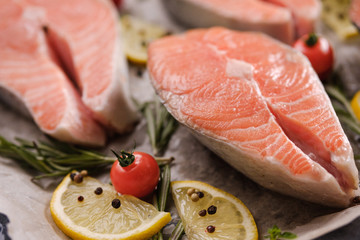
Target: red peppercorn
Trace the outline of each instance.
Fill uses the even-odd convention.
[[[213,233],[215,230],[215,226],[210,225],[208,226],[207,226],[206,230],[208,231],[206,232]]]
[[[77,183],[81,183],[83,180],[83,176],[82,175],[78,173],[78,175],[77,173],[74,177],[74,181]]]
[[[353,199],[353,203],[358,204],[360,203],[360,196],[355,196]]]
[[[204,209],[200,211],[199,212],[198,214],[203,217],[204,216],[206,215],[206,210]]]

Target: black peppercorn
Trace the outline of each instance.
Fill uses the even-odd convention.
[[[97,195],[98,195],[102,194],[103,190],[101,187],[100,187],[96,188],[97,189],[93,192]]]
[[[200,210],[198,214],[203,217],[204,216],[206,215],[206,210],[204,209],[202,210]]]
[[[74,181],[74,177],[76,176],[76,173],[71,173],[70,176],[71,180]]]
[[[85,199],[84,198],[83,196],[79,196],[78,199],[79,202],[81,202]]]
[[[206,230],[208,231],[206,232],[213,233],[215,230],[215,226],[210,225],[208,226],[207,226]]]
[[[120,207],[121,205],[121,203],[119,199],[113,199],[112,203],[112,207],[114,207],[116,209]]]
[[[211,205],[208,209],[208,214],[210,214],[211,215],[216,213],[217,209],[217,207],[213,205]]]
[[[197,193],[199,197],[199,198],[203,198],[204,197],[204,193],[202,192],[197,192]]]
[[[138,77],[142,77],[143,71],[142,73],[142,69],[138,68],[140,69],[137,69],[136,73]]]

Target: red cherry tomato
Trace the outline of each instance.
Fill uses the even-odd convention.
[[[116,191],[122,194],[127,194],[135,196],[140,198],[148,195],[153,192],[158,183],[159,179],[160,173],[159,167],[155,159],[150,155],[146,153],[142,152],[138,152],[128,153],[123,151],[120,156],[114,152],[118,159],[112,166],[110,173],[110,177],[113,185]]]
[[[117,7],[118,8],[120,9],[122,5],[123,1],[124,0],[113,0],[114,3]]]
[[[331,72],[333,68],[334,60],[333,50],[331,45],[327,39],[321,36],[318,36],[314,34],[307,34],[299,39],[294,43],[293,47],[303,53],[308,58],[317,74],[321,80],[325,80]]]

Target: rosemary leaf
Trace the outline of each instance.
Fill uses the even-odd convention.
[[[160,167],[164,166],[165,165],[170,164],[173,160],[174,162],[174,158],[172,157],[168,158],[162,157],[155,157],[155,159]]]
[[[147,129],[149,137],[150,142],[155,156],[159,155],[164,152],[170,140],[172,135],[176,130],[178,125],[176,120],[169,114],[164,106],[160,102],[156,97],[155,100],[146,104],[141,105],[141,109],[144,116],[147,122]]]
[[[354,122],[359,125],[360,123],[356,116],[355,115],[349,102],[345,96],[338,88],[329,85],[325,87],[326,90],[329,95],[344,105],[345,108],[350,115]]]
[[[170,237],[169,240],[177,240],[181,239],[181,238],[184,233],[184,227],[181,220],[179,220]]]
[[[168,164],[161,167],[161,177],[158,185],[158,189],[157,193],[158,197],[158,209],[159,211],[163,211],[165,210],[167,198],[170,186],[171,176],[170,167]]]
[[[151,144],[154,152],[157,152],[156,141],[156,129],[154,117],[151,109],[149,108],[151,107],[146,107],[144,111],[144,115],[146,119],[147,123],[148,133],[150,141]]]
[[[355,133],[360,135],[360,125],[353,121],[353,119],[348,117],[339,115],[339,117],[338,115],[340,121],[346,124],[349,128],[355,132]]]

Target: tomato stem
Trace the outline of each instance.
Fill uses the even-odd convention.
[[[121,167],[126,167],[130,165],[134,162],[135,158],[135,157],[132,152],[120,151],[121,155],[117,154],[114,150],[111,150],[117,158]]]
[[[318,41],[318,37],[315,33],[311,33],[305,41],[305,44],[310,47],[314,46]]]

